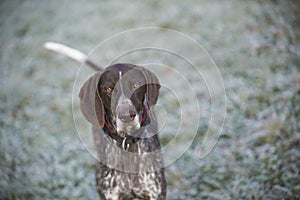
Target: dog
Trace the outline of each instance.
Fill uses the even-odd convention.
[[[161,151],[161,147],[158,136],[157,120],[153,111],[153,106],[157,103],[160,86],[158,78],[149,70],[140,66],[124,63],[110,65],[102,72],[97,72],[88,79],[82,86],[79,93],[81,111],[85,117],[93,126],[93,132],[98,161],[96,164],[96,184],[99,195],[101,199],[156,199],[161,200],[166,199],[166,187],[167,185],[164,173],[163,162]]]

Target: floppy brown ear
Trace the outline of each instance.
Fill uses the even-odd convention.
[[[158,100],[160,85],[159,81],[155,74],[149,70],[141,67],[141,70],[144,75],[146,79],[147,90],[146,95],[146,99],[148,103],[149,107],[150,107],[156,104],[157,100]]]
[[[98,128],[102,128],[104,125],[104,110],[101,98],[98,92],[98,84],[101,74],[101,72],[97,72],[86,81],[81,88],[79,93],[80,103],[80,107],[81,111],[85,117],[94,127]]]

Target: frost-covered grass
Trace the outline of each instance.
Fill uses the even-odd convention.
[[[198,132],[194,143],[182,157],[166,168],[168,183],[168,199],[300,199],[300,193],[300,114],[299,31],[299,6],[291,1],[239,1],[235,0],[221,1],[140,1],[134,2],[64,1],[6,1],[0,2],[1,61],[0,76],[1,80],[0,105],[0,199],[97,199],[94,177],[94,159],[83,146],[76,131],[72,116],[72,89],[78,64],[63,57],[46,51],[42,48],[44,41],[59,41],[87,52],[99,42],[118,32],[137,27],[152,26],[174,29],[187,34],[205,47],[218,66],[224,80],[227,97],[227,115],[222,134],[213,150],[203,160],[198,158],[197,147],[203,139],[209,121],[205,119],[200,122]],[[173,111],[168,123],[176,123],[176,111],[178,104],[162,90],[160,104],[169,106]],[[93,148],[92,135],[87,129],[86,134],[80,135],[88,147]],[[167,126],[161,138],[163,144],[168,142],[174,130]],[[199,93],[203,107],[205,112],[209,112],[209,99],[206,94]],[[181,85],[166,73],[162,75],[170,84]],[[192,114],[187,120],[194,120],[193,105],[186,105]],[[176,140],[178,147],[182,146],[186,141]],[[188,52],[188,47],[182,46],[182,50]],[[185,96],[182,86],[180,92]],[[161,59],[167,63],[173,61]],[[196,52],[189,52],[194,57]]]

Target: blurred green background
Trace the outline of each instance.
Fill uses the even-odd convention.
[[[112,35],[128,29],[149,26],[174,29],[190,36],[202,45],[210,54],[218,66],[224,81],[227,97],[227,116],[222,135],[212,152],[204,159],[198,160],[193,146],[178,160],[166,169],[168,184],[168,199],[300,199],[300,96],[299,49],[300,19],[299,4],[294,1],[265,0],[241,1],[234,0],[196,1],[103,1],[57,0],[49,1],[27,0],[1,0],[0,5],[0,42],[1,46],[0,69],[1,88],[0,93],[0,199],[98,199],[94,178],[94,159],[84,147],[77,135],[72,116],[72,89],[78,64],[60,55],[54,54],[42,48],[45,41],[54,41],[69,45],[88,52],[97,44]],[[196,140],[200,142],[209,123],[203,122],[200,126]],[[167,133],[161,135],[162,142],[168,140]],[[160,104],[169,104],[163,97]],[[86,137],[92,140],[92,134],[87,132]]]

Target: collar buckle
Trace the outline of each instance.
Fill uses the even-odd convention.
[[[129,143],[126,144],[127,137],[124,137],[123,141],[122,142],[122,149],[126,151],[129,149],[130,145]]]

